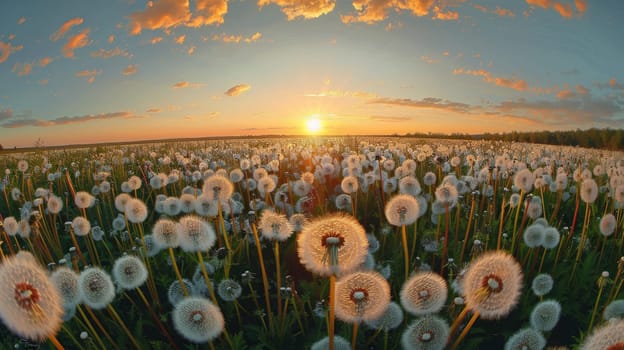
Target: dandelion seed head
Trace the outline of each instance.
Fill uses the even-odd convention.
[[[358,323],[379,318],[386,310],[390,301],[390,288],[388,282],[379,273],[370,271],[364,272],[355,272],[344,276],[336,281],[335,302],[336,314],[336,318],[349,323]]]
[[[148,272],[145,265],[141,259],[133,255],[125,255],[115,260],[112,271],[113,278],[122,289],[131,290],[139,287],[145,283],[148,277]]]
[[[187,297],[175,305],[172,315],[172,319],[174,327],[178,333],[190,341],[196,343],[204,343],[213,340],[223,331],[225,321],[220,309],[205,298],[197,297]]]
[[[45,269],[39,265],[31,254],[26,252],[21,252],[11,257],[5,258],[0,267],[0,318],[8,329],[17,335],[35,341],[41,341],[56,334],[60,328],[62,323],[61,317],[63,312],[62,300],[56,288],[49,278]]]
[[[594,179],[588,178],[590,179],[586,179],[581,183],[580,196],[583,202],[590,204],[594,202],[598,195],[598,185]]]
[[[442,350],[446,345],[450,330],[447,322],[438,316],[430,315],[413,321],[404,331],[401,337],[401,343],[404,349],[425,350]]]
[[[131,198],[126,202],[125,207],[124,213],[125,213],[128,220],[133,223],[143,223],[146,219],[148,215],[148,211],[147,207],[143,201],[137,198]]]
[[[169,219],[164,218],[158,220],[154,225],[152,229],[152,233],[153,237],[157,244],[163,247],[170,248],[168,247],[175,248],[179,246],[178,225],[177,223]]]
[[[65,307],[73,307],[81,303],[81,299],[82,295],[78,283],[79,275],[73,270],[65,266],[62,266],[51,272],[50,279],[59,292]]]
[[[382,330],[387,332],[400,326],[404,318],[403,311],[399,305],[395,302],[390,302],[385,312],[378,318],[364,322],[372,328]]]
[[[334,350],[351,350],[351,344],[346,339],[338,335],[334,335]],[[329,339],[327,336],[317,341],[312,344],[310,350],[325,350],[329,349]]]
[[[481,318],[486,319],[499,319],[505,316],[517,305],[519,297],[521,293],[523,281],[523,274],[519,265],[513,257],[507,253],[500,251],[489,251],[480,255],[474,260],[470,264],[462,279],[462,287],[467,307],[472,310],[479,312]]]
[[[604,310],[603,315],[603,319],[607,321],[613,319],[613,318],[620,319],[624,318],[624,300],[622,299],[617,299],[619,300],[614,300],[607,305]]]
[[[125,212],[126,204],[132,198],[129,194],[125,193],[119,193],[115,198],[114,205],[115,203],[115,208],[120,212]]]
[[[216,240],[216,234],[212,225],[208,223],[199,217],[191,215],[182,217],[179,221],[179,226],[177,224],[180,247],[183,251],[188,252],[207,251],[213,246]]]
[[[319,217],[304,226],[297,238],[297,250],[300,261],[309,271],[323,276],[344,274],[354,270],[364,262],[368,248],[368,242],[364,229],[354,217],[333,214]]]
[[[234,280],[230,279],[224,279],[219,282],[217,289],[217,293],[222,300],[230,302],[236,300],[241,296],[242,292],[242,288],[240,284]]]
[[[415,197],[407,194],[401,194],[393,196],[387,203],[384,210],[386,218],[390,224],[395,226],[410,225],[416,221],[420,213],[419,204]]]
[[[561,306],[559,302],[555,300],[544,300],[536,305],[533,309],[530,316],[530,323],[533,328],[540,331],[551,331],[555,327],[559,320],[561,313]]]
[[[81,298],[84,303],[93,309],[100,309],[104,308],[111,303],[115,296],[115,287],[109,274],[98,267],[89,267],[81,272],[79,276],[79,287],[81,294]]]
[[[85,209],[90,207],[94,205],[95,203],[95,197],[94,197],[89,193],[84,191],[80,191],[75,193],[74,202],[77,207],[81,209]]]
[[[538,331],[532,328],[526,328],[516,332],[509,338],[505,344],[504,349],[507,350],[539,350],[543,349],[546,345],[546,341],[542,334]]]
[[[53,195],[52,195],[48,198],[47,203],[47,209],[50,214],[56,214],[60,213],[63,208],[63,202],[61,198],[57,196]]]
[[[168,301],[174,306],[178,304],[182,300],[186,297],[183,289],[179,281],[175,279],[169,286],[167,292]],[[186,289],[189,294],[193,289],[193,283],[187,279],[182,279],[183,282]]]
[[[537,224],[532,224],[526,228],[523,234],[523,239],[525,244],[530,248],[534,248],[539,246],[543,244],[544,238],[544,230],[545,232],[544,226]]]
[[[599,223],[599,228],[600,232],[603,236],[607,237],[613,234],[615,230],[617,222],[616,223],[616,218],[613,214],[609,213],[602,217]]]
[[[560,241],[560,234],[558,230],[554,227],[547,227],[544,231],[542,246],[547,249],[552,249],[558,246],[558,245]]]
[[[88,235],[91,229],[91,225],[89,221],[85,218],[81,216],[76,216],[72,221],[71,226],[74,232],[77,236],[84,236]]]
[[[222,176],[217,175],[209,178],[205,180],[202,190],[203,195],[207,196],[211,200],[226,201],[231,198],[234,188],[232,183],[229,178]]]
[[[448,291],[446,281],[438,274],[427,272],[419,272],[408,279],[403,285],[401,289],[400,296],[401,305],[405,308],[406,311],[414,315],[419,316],[438,312],[444,305],[447,299]]]

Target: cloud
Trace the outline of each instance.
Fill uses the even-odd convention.
[[[188,115],[184,116],[184,119],[189,120],[203,120],[212,119],[216,118],[219,114],[219,112],[211,112],[207,113],[199,115]]]
[[[23,45],[16,46],[12,46],[12,44],[10,43],[5,43],[1,41],[0,42],[0,63],[2,63],[6,61],[12,53],[19,51],[23,49]]]
[[[119,47],[115,47],[115,48],[110,50],[100,49],[96,51],[91,52],[91,57],[97,58],[101,58],[106,59],[117,56],[126,57],[130,56],[130,55],[126,49],[120,49]]]
[[[84,70],[80,71],[75,74],[76,77],[83,77],[87,78],[87,82],[90,84],[92,84],[95,80],[95,76],[101,74],[101,71],[98,71],[94,69],[95,70],[88,71],[90,70]]]
[[[164,39],[161,37],[153,37],[150,41],[151,44],[155,44],[160,42]]]
[[[33,65],[32,63],[15,63],[12,69],[13,73],[14,71],[19,76],[26,76],[30,75],[32,71]]]
[[[44,86],[48,84],[49,82],[49,80],[47,79],[42,79],[44,80],[40,80],[37,82],[41,85],[45,85]]]
[[[220,35],[216,34],[212,36],[212,41],[220,41],[226,43],[238,43],[242,42],[246,43],[250,43],[258,41],[262,36],[261,32],[257,32],[252,35],[248,37],[244,37],[241,35],[228,35],[225,33],[221,33]]]
[[[468,69],[458,68],[453,71],[453,74],[461,74],[477,76],[481,76],[483,79],[483,81],[503,87],[509,88],[520,91],[524,91],[529,88],[528,84],[525,80],[513,78],[509,78],[499,77],[492,76],[491,72],[483,69],[476,70],[472,70]]]
[[[385,20],[387,18],[389,10],[394,10],[398,12],[402,10],[410,11],[414,15],[420,17],[428,15],[431,8],[434,4],[434,0],[410,0],[406,1],[388,0],[353,0],[352,5],[356,11],[356,15],[342,15],[341,19],[343,23],[348,23],[361,22],[371,24]]]
[[[237,96],[250,89],[251,89],[251,85],[247,84],[237,84],[239,85],[235,85],[228,89],[227,90],[227,91],[223,93],[229,96]]]
[[[184,42],[186,37],[185,35],[181,35],[179,36],[175,39],[175,42],[180,45],[184,44]]]
[[[459,113],[469,113],[473,107],[468,104],[450,101],[432,97],[428,97],[420,100],[389,98],[379,98],[368,101],[372,104],[378,104],[400,106],[424,109],[429,109],[447,111]]]
[[[116,112],[101,114],[66,117],[61,117],[50,120],[29,118],[19,119],[12,120],[1,125],[3,128],[17,128],[31,126],[46,127],[82,123],[98,120],[119,119],[126,119],[143,118],[143,116],[136,115],[130,112],[125,111],[121,112]]]
[[[556,11],[561,16],[568,19],[572,18],[576,15],[581,16],[587,11],[587,0],[574,0],[574,6],[576,10],[576,14],[571,3],[567,3],[559,2],[551,0],[525,0],[530,6],[534,6],[539,7],[545,9],[552,9]]]
[[[476,4],[472,6],[474,7],[474,8],[479,10],[484,13],[488,13],[495,14],[498,16],[503,17],[515,17],[515,13],[512,11],[508,9],[497,6],[496,7],[495,9],[490,9],[484,6],[477,4]]]
[[[306,19],[313,19],[329,13],[333,11],[335,6],[335,0],[258,0],[258,6],[261,8],[270,4],[274,4],[280,7],[282,12],[284,13],[289,21],[296,19],[299,17]]]
[[[413,119],[414,118],[406,117],[384,116],[371,116],[370,119],[372,120],[386,122],[403,122],[408,121]]]
[[[13,115],[13,111],[10,109],[6,109],[4,110],[0,110],[0,121],[7,120],[5,119],[10,119]]]
[[[332,90],[325,90],[318,93],[308,93],[303,96],[310,97],[349,97],[366,98],[374,98],[379,97],[375,94],[370,93],[363,91],[359,91],[339,90],[336,89]]]
[[[115,35],[111,34],[110,36],[109,34],[108,41],[111,45],[115,40]]]
[[[125,76],[132,75],[136,74],[138,71],[138,65],[128,65],[127,67],[123,69],[122,74],[123,75]]]
[[[159,108],[150,108],[145,111],[148,113],[157,113],[161,112],[161,109]]]
[[[458,20],[459,18],[459,13],[454,11],[449,11],[443,12],[438,6],[434,6],[434,15],[431,19],[439,20],[443,20],[447,21],[454,20]]]
[[[429,56],[424,55],[420,57],[422,61],[423,61],[429,64],[436,64],[440,62],[440,60],[439,59],[435,59]]]
[[[50,64],[53,60],[51,57],[45,57],[39,60],[39,66],[41,67],[45,67]]]
[[[62,50],[65,57],[70,58],[74,58],[74,50],[87,46],[91,43],[88,36],[91,30],[87,28],[78,34],[70,37],[64,46]]]
[[[20,25],[26,22],[26,18],[25,17],[21,17],[21,19],[20,17],[17,23],[19,24],[17,25]]]
[[[174,89],[187,88],[196,88],[205,86],[205,84],[199,83],[191,83],[186,81],[182,81],[177,83],[176,83],[172,86]]]
[[[223,23],[225,14],[227,13],[227,0],[195,0],[195,15],[190,10],[188,0],[155,0],[153,1],[148,1],[146,9],[142,11],[133,13],[129,16],[130,20],[129,26],[131,35],[140,35],[143,29],[154,30],[160,29],[167,30],[178,26],[197,27],[214,24],[218,25]]]
[[[50,36],[50,40],[53,41],[57,41],[64,37],[67,32],[74,26],[80,25],[84,22],[84,18],[77,17],[69,20],[62,24],[60,28]]]

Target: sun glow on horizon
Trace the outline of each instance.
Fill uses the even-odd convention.
[[[308,118],[306,122],[306,126],[308,133],[315,134],[319,132],[321,130],[322,126],[320,119],[316,116],[312,116]]]

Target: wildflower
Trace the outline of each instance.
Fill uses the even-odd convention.
[[[131,290],[139,287],[148,279],[148,272],[146,266],[140,258],[132,255],[125,255],[115,260],[112,271],[114,279],[122,289]]]
[[[420,184],[417,179],[413,176],[409,175],[402,178],[399,182],[399,192],[403,194],[408,194],[414,196],[415,196],[419,195],[421,191],[421,187]]]
[[[111,185],[109,181],[102,181],[99,185],[99,191],[102,193],[106,193],[110,192],[111,188]]]
[[[156,255],[160,252],[161,248],[161,246],[155,242],[155,241],[152,234],[148,234],[143,236],[143,241],[146,257],[152,257]]]
[[[178,231],[180,247],[186,252],[207,251],[213,246],[216,240],[216,234],[212,226],[201,218],[194,216],[184,216],[179,220]]]
[[[41,341],[56,334],[60,328],[62,323],[61,317],[63,312],[62,300],[43,267],[39,265],[30,253],[22,251],[11,257],[6,258],[0,265],[0,318],[8,329],[21,337],[36,341]]]
[[[65,266],[62,266],[51,272],[50,279],[59,292],[63,301],[64,307],[74,307],[81,303],[81,299],[82,295],[79,288],[78,283],[79,276],[76,272]]]
[[[129,187],[134,191],[139,190],[142,184],[142,183],[141,179],[138,176],[134,175],[130,177],[127,182]]]
[[[334,350],[351,350],[351,344],[344,338],[338,335],[334,335]],[[329,339],[327,336],[312,344],[310,350],[324,350],[329,349]]]
[[[78,216],[72,220],[71,226],[74,232],[77,236],[84,236],[88,235],[88,234],[91,229],[91,225],[89,221],[83,217],[82,216]]]
[[[219,282],[217,289],[217,292],[220,298],[226,301],[233,301],[239,298],[242,292],[242,288],[239,283],[231,279],[224,279]]]
[[[6,232],[9,236],[14,236],[18,233],[19,229],[19,225],[17,220],[12,216],[8,216],[10,217],[5,217],[3,222],[3,226]]]
[[[530,316],[530,321],[532,328],[541,331],[551,331],[556,325],[559,320],[561,312],[561,306],[559,302],[555,300],[546,300],[537,304],[533,309]]]
[[[340,195],[336,196],[335,203],[337,209],[340,210],[344,210],[351,211],[352,207],[352,200],[350,195],[346,194],[338,194]]]
[[[509,206],[512,208],[514,208],[519,204],[520,200],[520,195],[516,193],[515,193],[511,195],[509,199]]]
[[[545,230],[543,226],[538,224],[529,225],[525,230],[523,234],[523,239],[526,245],[530,248],[534,248],[542,245],[544,238],[544,232]]]
[[[148,215],[148,210],[144,202],[137,198],[131,198],[126,202],[124,212],[128,220],[133,223],[140,223],[144,222]]]
[[[446,345],[449,334],[449,327],[447,322],[439,317],[431,315],[413,321],[407,328],[406,328],[401,337],[401,342],[403,349],[426,350],[442,350]]]
[[[152,233],[154,241],[159,245],[163,247],[171,248],[175,248],[179,246],[178,224],[173,221],[169,219],[159,219],[154,225],[152,229]]]
[[[344,177],[341,183],[341,188],[344,193],[349,194],[357,192],[359,188],[359,185],[358,178],[354,176],[347,176],[345,177]]]
[[[191,194],[186,193],[181,195],[179,199],[180,211],[186,214],[190,213],[195,210],[194,209],[194,205],[196,197],[195,196]]]
[[[27,171],[29,166],[28,161],[22,159],[18,161],[17,166],[17,170],[23,173]]]
[[[599,223],[599,226],[600,232],[603,236],[607,237],[613,234],[615,230],[616,226],[616,219],[614,215],[610,213],[602,217]]]
[[[58,214],[63,208],[63,203],[62,199],[57,196],[51,194],[47,201],[47,209],[50,214]]]
[[[373,272],[356,272],[344,276],[336,281],[336,295],[335,302],[337,318],[350,323],[358,323],[362,321],[377,319],[384,313],[390,301],[390,288],[388,282],[379,273]]]
[[[367,325],[368,325],[372,328],[380,330],[387,332],[400,326],[404,318],[403,311],[399,305],[395,302],[390,302],[385,312],[378,318],[371,320],[365,321]]]
[[[209,200],[214,200],[225,201],[230,199],[232,195],[233,191],[233,185],[231,181],[226,177],[222,176],[212,176],[205,181],[202,190],[203,195],[207,196]]]
[[[453,206],[457,202],[458,198],[458,192],[456,187],[451,184],[447,183],[438,187],[435,192],[435,197],[437,201],[445,205]]]
[[[560,241],[560,234],[558,230],[554,227],[548,227],[544,230],[543,237],[542,246],[547,249],[552,249],[558,246],[558,245]]]
[[[401,289],[400,296],[401,305],[411,314],[418,316],[435,313],[439,311],[444,306],[448,294],[446,281],[438,274],[427,272],[419,272],[408,279],[403,285]]]
[[[620,319],[611,322],[607,322],[602,326],[594,329],[592,333],[584,340],[580,347],[581,350],[608,349],[618,349],[624,341],[624,320]]]
[[[466,303],[466,307],[474,311],[479,312],[481,318],[486,319],[499,319],[507,315],[517,304],[522,288],[523,274],[519,265],[513,257],[507,253],[500,251],[491,251],[482,254],[472,261],[462,280],[462,286]]]
[[[598,188],[597,184],[595,180],[590,178],[582,181],[581,185],[580,196],[583,202],[590,204],[594,202],[598,195]]]
[[[428,186],[431,186],[435,184],[437,179],[435,173],[431,172],[427,172],[424,176],[423,179],[423,183]]]
[[[176,280],[170,284],[168,288],[167,293],[168,300],[172,305],[176,305],[186,297],[183,289],[179,281]],[[193,283],[187,279],[182,279],[182,280],[187,291],[193,290]]]
[[[308,221],[304,214],[301,214],[297,213],[299,214],[294,214],[290,216],[289,221],[293,227],[293,231],[294,231],[298,232],[302,230],[303,226],[307,224]]]
[[[257,181],[257,188],[261,195],[265,196],[266,193],[270,193],[274,191],[276,187],[276,183],[270,176],[266,176]]]
[[[546,341],[543,336],[540,332],[532,328],[526,328],[521,330],[520,330],[511,336],[507,341],[504,348],[506,350],[539,350],[543,349],[546,345]]]
[[[334,215],[327,215],[314,220],[304,227],[297,238],[297,252],[301,263],[310,271],[323,276],[334,274],[348,273],[361,265],[364,261],[368,247],[368,242],[364,229],[355,218],[350,216]]]
[[[125,193],[119,193],[115,198],[114,204],[115,204],[116,209],[120,212],[125,212],[126,203],[132,198],[129,194]]]
[[[270,240],[285,241],[292,235],[293,231],[293,227],[285,215],[276,213],[269,209],[265,209],[262,213],[258,226],[260,229],[263,237]]]
[[[95,199],[92,195],[87,192],[83,191],[80,191],[75,193],[74,202],[78,208],[83,209],[89,208],[95,204]]]
[[[514,179],[514,183],[515,187],[526,193],[531,192],[533,185],[535,181],[535,176],[529,169],[525,168],[516,173]]]
[[[187,297],[175,305],[172,315],[172,319],[174,327],[180,334],[190,341],[196,343],[202,343],[210,341],[216,338],[224,330],[224,318],[219,308],[206,299],[199,297]]]
[[[615,318],[620,319],[624,318],[624,300],[620,299],[616,300],[614,300],[607,305],[604,310],[603,315],[603,319],[607,321],[612,319]]]
[[[32,233],[32,228],[30,224],[28,219],[23,219],[18,222],[18,229],[17,233],[23,238],[29,238],[31,233]]]
[[[528,199],[529,203],[527,209],[527,216],[532,219],[536,219],[542,215],[542,206],[540,197],[535,196]]]
[[[102,309],[112,302],[115,296],[115,288],[110,276],[110,275],[98,267],[89,267],[81,272],[79,278],[79,286],[83,302],[90,307],[94,309]]]
[[[394,195],[386,204],[385,209],[385,214],[386,218],[391,225],[397,226],[410,225],[416,221],[420,213],[418,201],[412,195],[405,194]]]
[[[237,183],[244,179],[244,175],[245,176],[242,170],[238,168],[230,171],[229,176],[230,181],[233,183]]]

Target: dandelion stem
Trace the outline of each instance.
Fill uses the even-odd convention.
[[[131,342],[136,349],[140,350],[141,348],[137,341],[129,330],[126,325],[118,314],[115,310],[111,304],[106,305],[108,311],[118,323],[129,338]]]
[[[276,272],[277,296],[277,308],[278,306],[277,314],[280,319],[283,317],[282,313],[281,292],[281,269],[280,260],[279,245],[279,241],[276,240],[274,243],[274,252]]]
[[[336,276],[332,273],[329,278],[330,283],[328,301],[329,299],[329,314],[328,318],[329,326],[328,325],[329,350],[334,350],[335,315],[335,288]]]
[[[210,295],[212,300],[215,305],[218,305],[218,302],[214,292],[214,290],[208,274],[206,268],[202,254],[199,250],[197,254],[198,259],[200,268]]]
[[[351,344],[351,349],[354,350],[356,349],[356,343],[358,331],[359,322],[355,322],[353,325],[352,335]]]
[[[64,350],[64,348],[58,340],[55,335],[50,335],[48,338],[50,341],[54,346],[57,350]]]
[[[257,230],[255,223],[251,223],[252,231],[254,235],[255,243],[257,250],[261,271],[263,282],[265,301],[267,309],[267,313],[269,318],[269,325],[271,330],[273,330],[273,320],[269,296],[269,290],[268,279],[265,267],[264,262],[261,246],[258,235]]]
[[[180,273],[172,247],[169,247],[168,250],[169,255],[172,262],[173,267],[179,282],[184,295],[187,296],[189,295],[189,291],[188,291]]]
[[[467,324],[453,344],[451,348],[451,350],[455,350],[465,337],[468,333],[478,318],[479,317],[479,313],[478,312],[474,312],[474,313]]]
[[[409,263],[409,257],[407,235],[406,229],[406,225],[402,225],[401,227],[402,231],[402,241],[404,257],[405,277],[405,281],[408,279],[409,275],[410,268]]]
[[[152,317],[157,324],[158,327],[162,333],[167,339],[172,348],[178,350],[177,344],[174,341],[169,333],[166,329],[153,309],[142,291],[139,287],[134,290],[136,290],[141,299],[148,309]]]
[[[593,326],[595,318],[598,308],[601,297],[606,283],[600,282],[599,283],[599,289],[594,305],[589,325],[587,331],[587,335],[590,332]],[[604,278],[601,275],[600,279]]]

